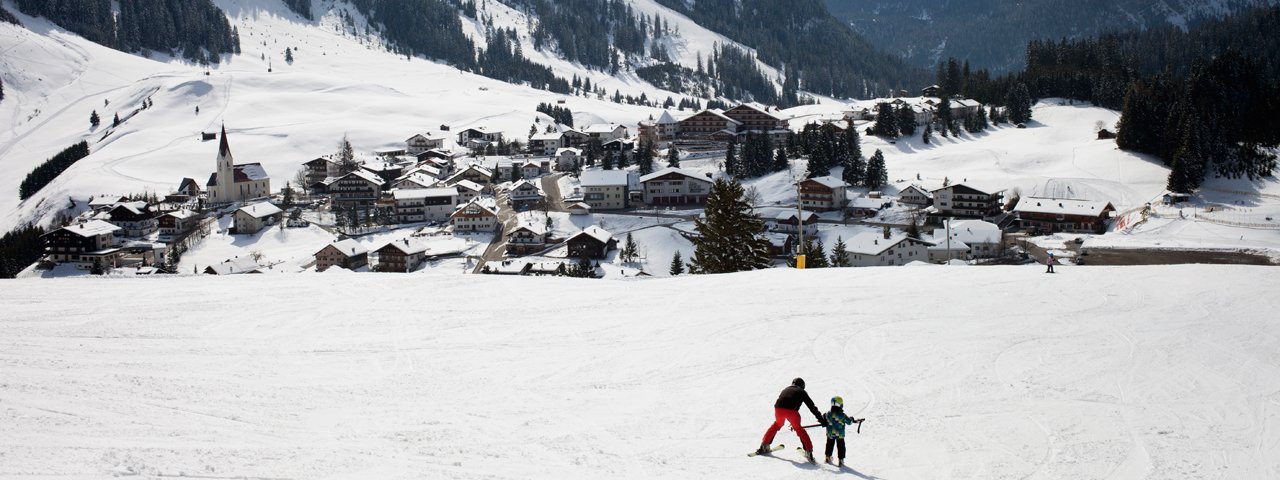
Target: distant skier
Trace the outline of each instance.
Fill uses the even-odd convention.
[[[803,403],[825,428],[828,424],[821,412],[817,409],[812,400],[804,390],[805,384],[803,378],[795,378],[790,386],[783,389],[775,403],[775,421],[770,427],[765,434],[757,454],[766,455],[772,451],[770,446],[775,436],[785,422],[790,424],[800,440],[807,460],[811,463],[816,463],[812,453],[812,442],[802,427],[799,409]]]
[[[833,446],[838,452],[839,466],[843,467],[846,454],[845,433],[845,426],[863,421],[863,419],[854,419],[846,415],[843,411],[843,400],[841,396],[836,396],[831,399],[831,409],[823,417],[826,423],[825,463],[832,464]]]
[[[1046,261],[1047,269],[1046,273],[1054,273],[1053,264],[1054,266],[1054,256],[1052,252],[1048,252],[1048,256]]]

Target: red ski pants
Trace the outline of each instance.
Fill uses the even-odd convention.
[[[812,445],[809,437],[801,425],[800,414],[798,410],[791,410],[783,408],[775,408],[775,420],[763,437],[762,443],[767,444],[771,444],[776,434],[783,426],[784,422],[789,422],[792,428],[800,439],[803,449],[807,451],[812,451]]]

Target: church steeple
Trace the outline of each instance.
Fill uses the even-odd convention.
[[[219,157],[222,158],[222,157],[231,158],[231,154],[227,138],[227,132],[226,134],[225,123],[222,127],[220,138],[220,142]]]

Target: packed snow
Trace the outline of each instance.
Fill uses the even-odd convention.
[[[576,279],[472,276],[440,280],[391,274],[17,280],[0,289],[0,476],[55,478],[147,477],[247,478],[829,478],[835,467],[801,465],[795,434],[785,430],[775,440],[788,446],[773,458],[747,458],[773,417],[773,400],[792,377],[803,376],[820,409],[832,395],[843,395],[849,415],[868,418],[860,434],[850,434],[847,473],[863,478],[902,479],[1145,478],[1280,479],[1280,338],[1276,332],[1275,268],[1237,266],[1061,267],[1051,276],[1034,267],[772,270],[731,275],[609,282]]]

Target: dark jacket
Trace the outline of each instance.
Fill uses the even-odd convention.
[[[818,410],[805,390],[795,386],[788,386],[782,390],[775,404],[775,408],[780,408],[799,411],[801,404],[806,405],[815,417],[819,419],[823,419],[823,414]]]

